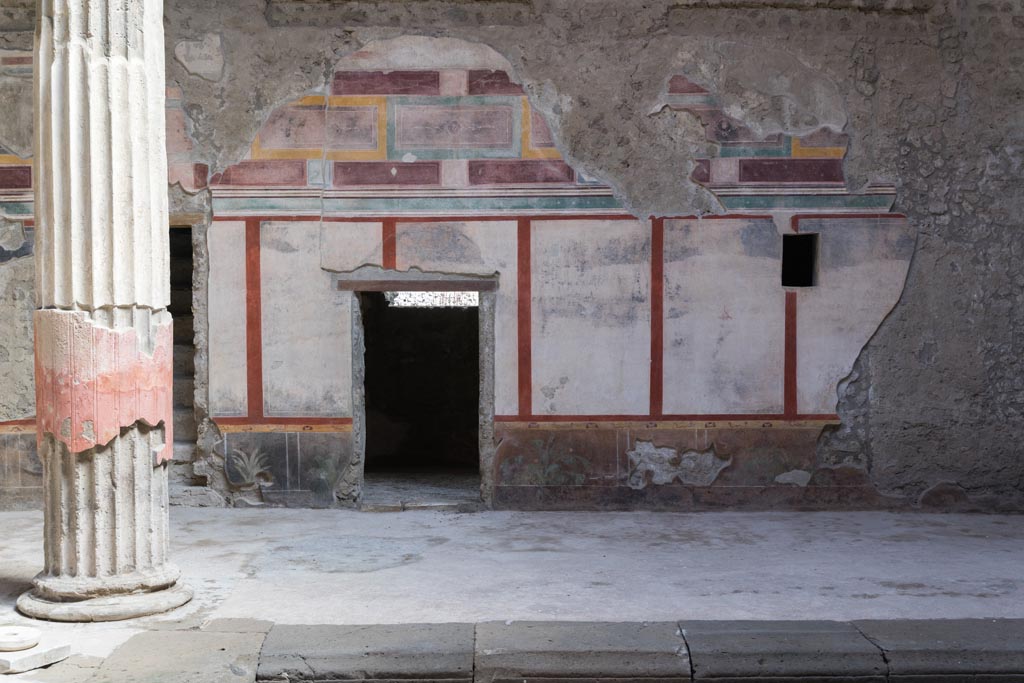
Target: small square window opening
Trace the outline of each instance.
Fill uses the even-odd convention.
[[[817,283],[818,235],[813,233],[787,235],[783,235],[782,286],[787,287],[814,287]]]

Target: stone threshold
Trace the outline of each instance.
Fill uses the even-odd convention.
[[[616,623],[592,622],[506,622],[346,626],[336,625],[273,625],[264,641],[258,662],[257,681],[339,681],[481,683],[576,683],[603,681],[657,683],[704,681],[719,683],[766,681],[777,683],[859,683],[897,681],[912,683],[1024,683],[1024,619],[970,619],[966,620],[837,621],[699,621]]]

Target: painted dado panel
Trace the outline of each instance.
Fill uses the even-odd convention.
[[[665,300],[664,313],[664,411],[671,415],[783,413],[785,334],[785,292],[781,285],[782,238],[771,218],[728,220],[665,220],[664,251]]]
[[[803,413],[830,413],[836,410],[838,383],[849,373],[858,354],[899,299],[914,248],[915,234],[905,219],[893,215],[868,218],[806,218],[798,221],[800,233],[817,233],[819,244],[819,269],[817,286],[800,292],[797,317],[798,343],[798,408]]]
[[[632,220],[582,220],[578,221],[533,221],[532,226],[532,292],[533,408],[536,415],[647,415],[650,403],[651,275],[651,224]]]
[[[269,417],[335,417],[351,415],[351,305],[348,296],[332,290],[330,273],[321,269],[320,227],[317,222],[270,222],[263,223],[260,235],[262,295],[262,349],[264,388],[264,414]]]
[[[210,410],[213,415],[227,417],[239,417],[247,415],[247,357],[246,353],[247,331],[246,251],[244,247],[246,239],[246,223],[241,221],[219,221],[212,224],[207,234],[209,253],[209,360]]]
[[[399,222],[396,227],[396,266],[399,271],[417,268],[424,271],[487,276],[497,273],[499,279],[495,316],[495,412],[500,415],[516,414],[518,410],[518,332],[517,221],[500,221]]]

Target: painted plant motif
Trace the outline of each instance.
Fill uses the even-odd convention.
[[[533,439],[530,443],[532,449],[537,455],[535,460],[524,455],[517,455],[501,464],[503,481],[513,481],[518,485],[551,486],[579,486],[584,484],[591,470],[591,463],[585,458],[571,452],[562,451],[556,447],[555,439],[553,435],[543,439]]]
[[[339,457],[330,455],[318,455],[313,459],[313,464],[308,473],[310,478],[309,489],[314,493],[321,503],[333,503],[335,498],[334,493],[344,472],[343,468],[339,466]]]
[[[266,455],[259,447],[248,453],[240,449],[233,449],[229,457],[227,472],[231,483],[241,489],[253,489],[259,484],[265,484],[272,483],[272,477]]]

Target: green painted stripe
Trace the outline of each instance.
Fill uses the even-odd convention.
[[[34,214],[32,202],[0,202],[0,214],[15,218],[32,218]]]
[[[324,211],[332,213],[355,212],[406,212],[410,213],[429,212],[452,212],[471,211],[475,212],[539,210],[601,210],[622,209],[621,204],[612,196],[566,196],[542,197],[435,198],[423,197],[397,199],[377,198],[328,198],[323,201]]]
[[[722,204],[729,209],[762,209],[766,210],[779,209],[874,209],[888,211],[896,199],[894,195],[793,195],[789,196],[744,196],[720,197]]]
[[[781,145],[774,147],[770,147],[751,145],[740,145],[720,144],[719,157],[724,158],[749,157],[751,158],[764,157],[792,157],[792,138],[789,136],[785,136]]]
[[[473,212],[477,213],[531,211],[575,211],[618,210],[623,206],[612,196],[542,196],[538,197],[502,197],[468,198],[433,197],[387,198],[327,198],[322,201],[312,198],[291,199],[285,198],[214,198],[213,203],[214,215],[237,214],[256,215],[270,213],[305,215],[320,215],[321,211],[332,214],[363,213],[402,214]]]
[[[322,211],[333,214],[358,213],[377,213],[390,214],[413,213],[549,211],[570,211],[621,210],[623,206],[612,196],[535,196],[531,197],[485,197],[475,198],[429,197],[325,198],[322,202],[317,198],[214,198],[214,214],[243,214],[284,213],[300,215],[319,215]],[[895,199],[895,195],[801,195],[779,196],[752,195],[744,196],[720,197],[723,204],[728,210],[748,210],[869,209],[884,212],[890,209]]]

